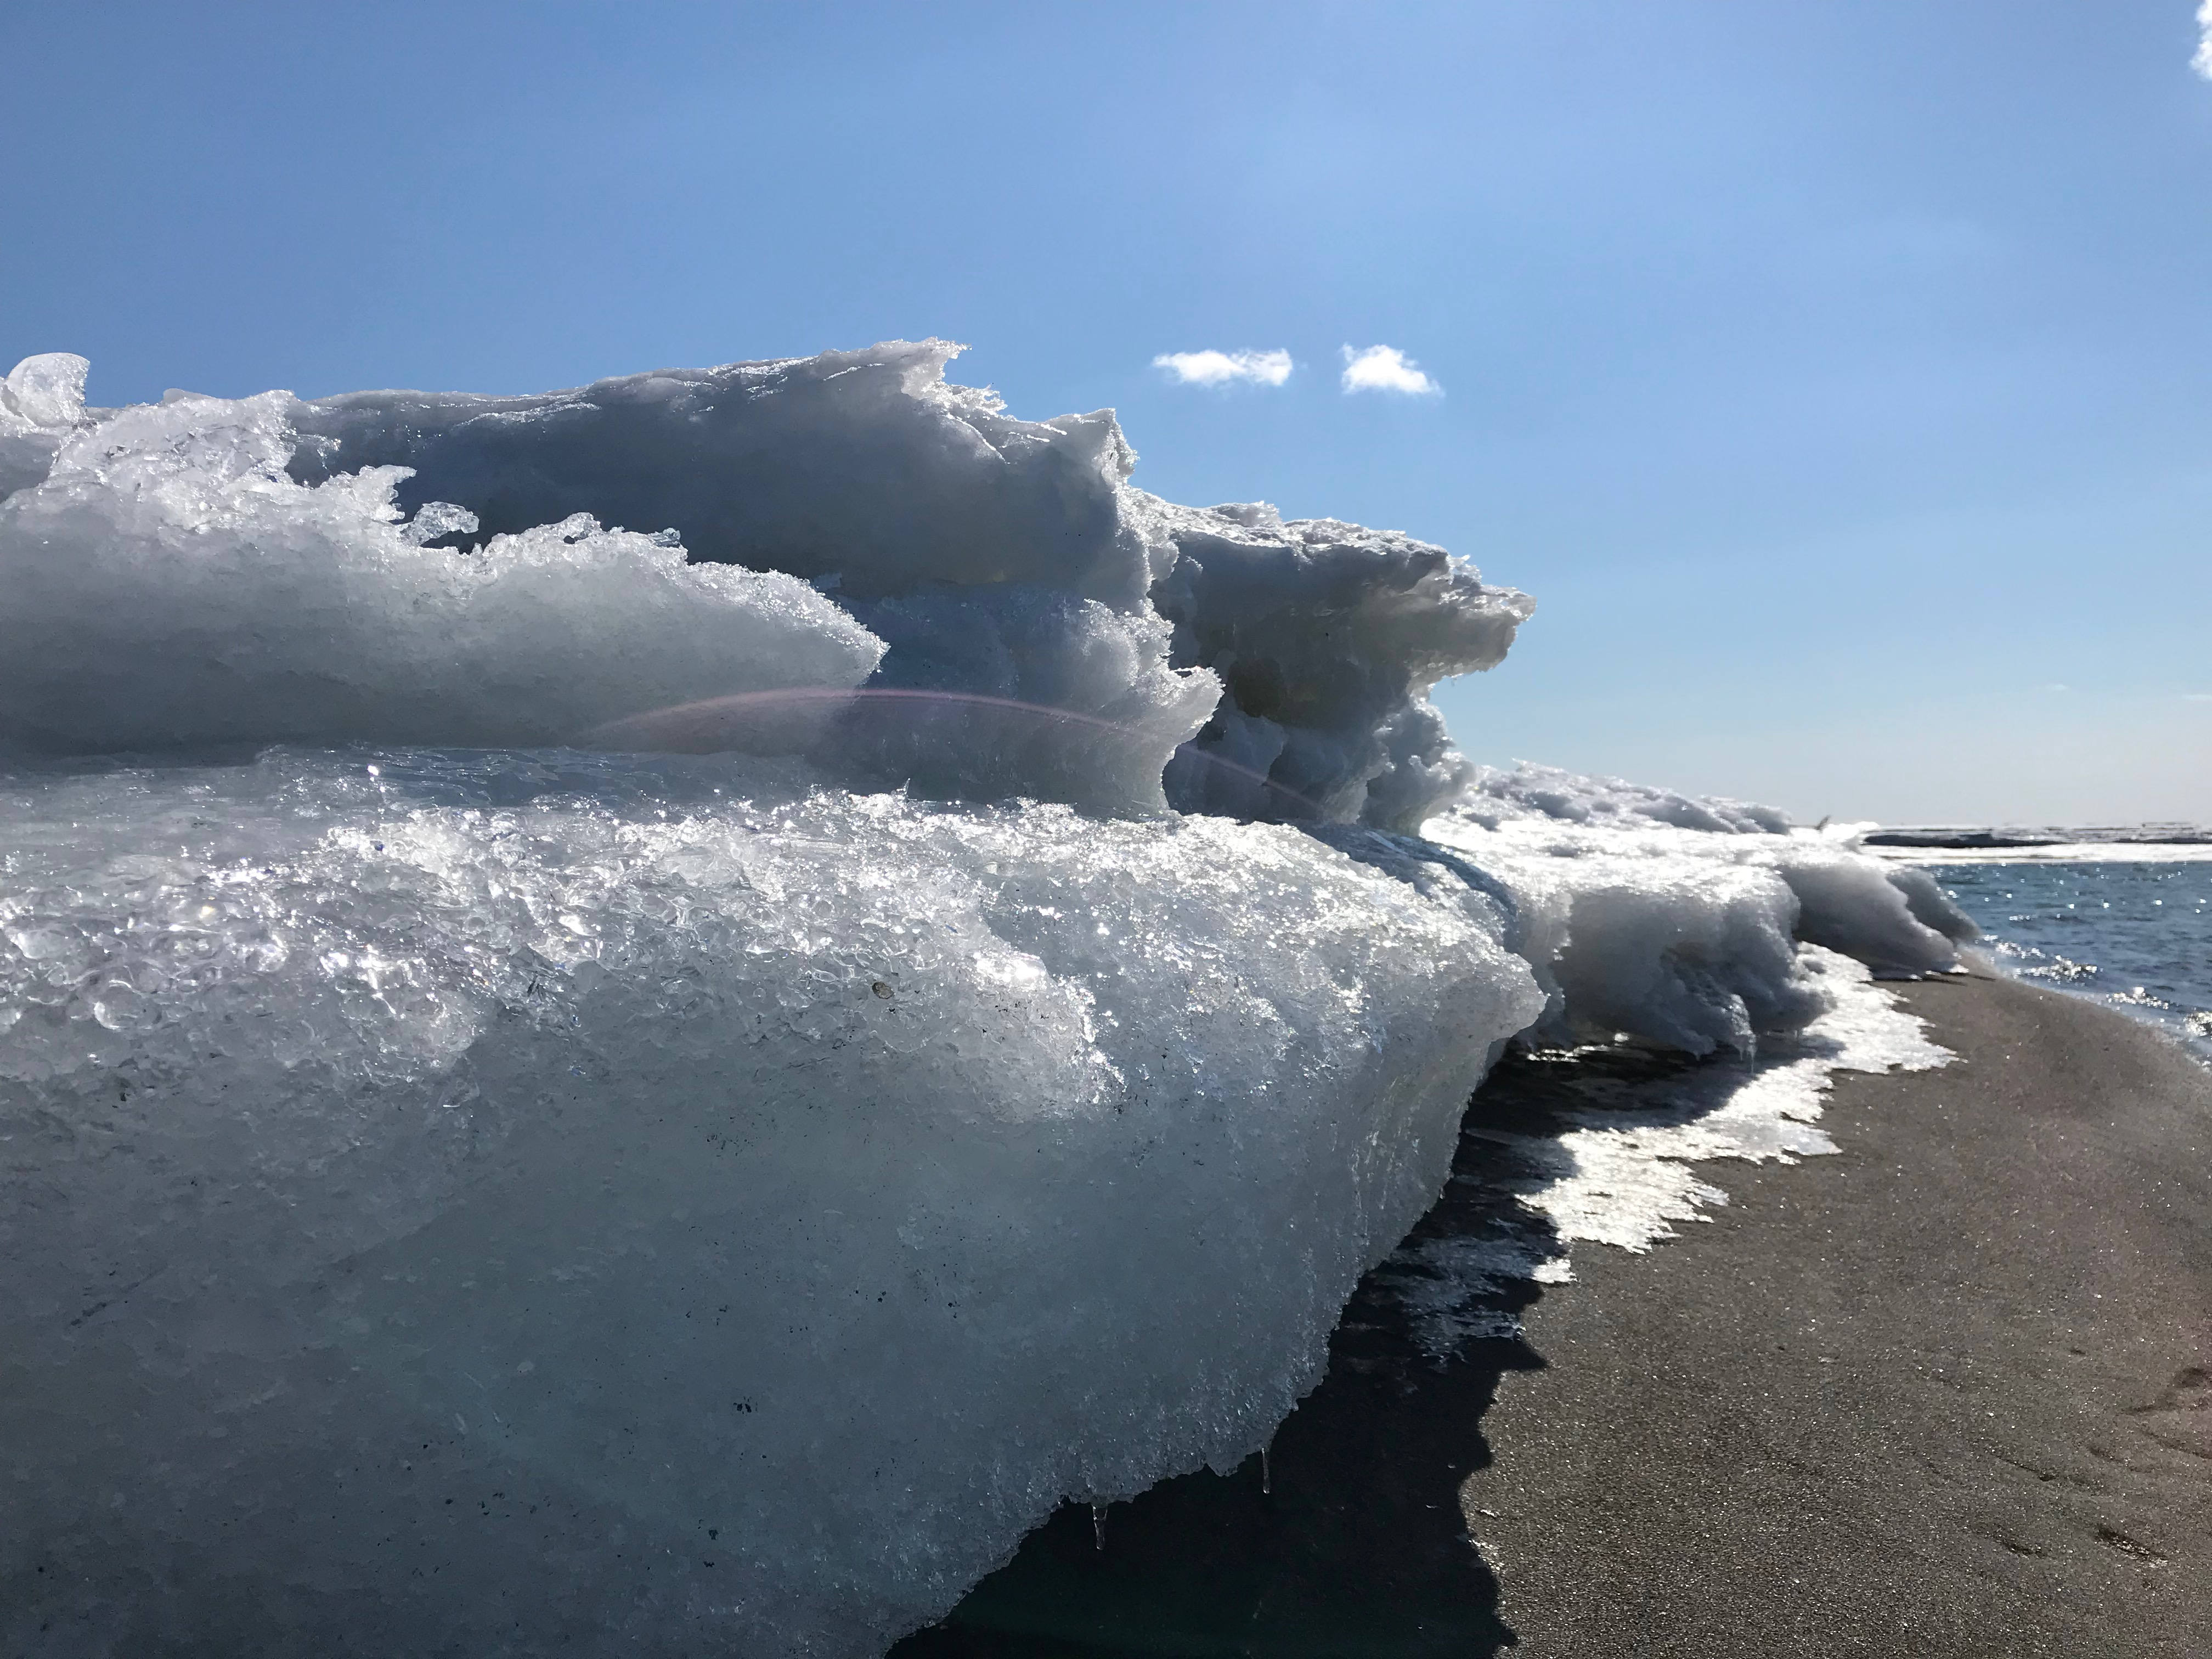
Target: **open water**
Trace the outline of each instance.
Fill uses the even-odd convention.
[[[1985,932],[1984,947],[2000,969],[2024,979],[2109,1004],[2166,1030],[2212,1064],[2212,862],[2102,860],[2080,862],[1977,862],[1930,866],[1931,874]]]

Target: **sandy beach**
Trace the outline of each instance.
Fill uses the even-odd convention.
[[[2003,980],[1972,976],[1906,986],[1902,994],[1964,1063],[1931,1073],[1839,1079],[1826,1121],[1843,1151],[1795,1166],[1706,1165],[1733,1201],[1645,1256],[1578,1246],[1574,1285],[1516,1292],[1526,1338],[1482,1341],[1442,1369],[1417,1354],[1392,1301],[1370,1284],[1346,1312],[1327,1379],[1279,1432],[1268,1468],[1182,1478],[1103,1514],[1066,1509],[943,1625],[901,1645],[902,1658],[1107,1653],[1370,1655],[2193,1655],[2212,1650],[2212,1075],[2157,1036],[2107,1010]],[[1489,1120],[1541,1110],[1546,1068],[1515,1061],[1482,1097]],[[1443,1231],[1477,1221],[1468,1182],[1421,1224]],[[1483,1144],[1468,1138],[1461,1171],[1478,1174]]]

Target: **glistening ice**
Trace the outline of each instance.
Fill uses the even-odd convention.
[[[1822,945],[1895,973],[1942,969],[1961,929],[1935,892],[1765,811],[1530,771],[1477,775],[1426,699],[1439,678],[1497,665],[1532,605],[1426,543],[1255,504],[1187,509],[1143,494],[1110,412],[1026,422],[943,376],[955,348],[933,342],[629,378],[525,398],[390,392],[86,408],[82,359],[33,358],[0,391],[0,1143],[5,1160],[0,1632],[120,1654],[218,1635],[239,1652],[549,1651],[866,1654],[942,1611],[1064,1497],[1104,1501],[1253,1450],[1316,1376],[1337,1310],[1437,1194],[1468,1097],[1504,1043],[1631,1036],[1697,1052],[1788,1042],[1839,1006]]]

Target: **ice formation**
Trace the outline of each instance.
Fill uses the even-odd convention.
[[[428,543],[477,527],[474,514],[449,502],[422,503],[409,522],[392,501],[404,471],[375,465],[304,486],[288,477],[295,402],[280,392],[231,401],[182,395],[87,422],[71,380],[33,360],[9,376],[10,401],[48,419],[3,459],[52,451],[46,475],[0,499],[0,739],[60,751],[152,750],[235,741],[363,740],[521,746],[568,742],[608,720],[704,697],[791,687],[853,689],[876,669],[883,645],[836,605],[792,576],[689,562],[676,537],[605,528],[583,513],[495,535],[468,557]]]
[[[1455,749],[1426,693],[1442,678],[1497,665],[1534,605],[1525,594],[1484,586],[1471,568],[1425,543],[1332,520],[1286,522],[1267,503],[1194,510],[1138,495],[1138,511],[1178,555],[1152,591],[1155,604],[1173,623],[1175,661],[1212,670],[1224,687],[1212,719],[1168,768],[1176,804],[1188,809],[1244,816],[1358,821],[1385,829],[1413,831],[1468,784],[1475,769]]]
[[[1950,970],[1975,927],[1923,872],[1885,865],[1820,833],[1795,829],[1774,809],[1710,799],[1524,765],[1506,772],[1486,768],[1463,799],[1427,824],[1426,835],[1488,873],[1509,891],[1526,942],[1520,947],[1551,995],[1538,1038],[1564,1043],[1628,1036],[1701,1054],[1722,1048],[1754,1054],[1761,1031],[1798,1032],[1831,1002],[1806,971],[1800,944],[1844,953],[1883,975],[1903,977]]]
[[[1105,1499],[1256,1448],[1316,1372],[1337,1309],[1437,1193],[1467,1099],[1502,1045],[1626,1035],[1693,1053],[1781,1051],[1843,1006],[1820,945],[1894,973],[1941,969],[1961,930],[1938,892],[1762,810],[1531,771],[1475,775],[1426,699],[1437,679],[1498,662],[1530,602],[1411,538],[1249,505],[1187,509],[1143,494],[1110,412],[1025,422],[943,376],[954,347],[932,343],[629,378],[532,398],[386,392],[87,408],[81,358],[32,358],[0,390],[0,1631],[11,1651],[66,1629],[74,1651],[128,1653],[217,1637],[239,1652],[703,1650],[862,1656],[942,1610],[1064,1496]]]
[[[1524,763],[1510,769],[1486,768],[1473,780],[1460,805],[1461,817],[1493,828],[1504,820],[1551,819],[1588,826],[1634,829],[1655,824],[1723,834],[1786,834],[1792,826],[1787,815],[1770,807],[1721,798],[1689,796],[1673,790],[1571,773],[1561,769]]]
[[[1171,1469],[1240,1460],[1310,1384],[1338,1307],[1441,1184],[1465,1097],[1537,996],[1472,908],[1435,901],[1290,829],[1202,818],[1115,824],[1055,807],[963,808],[845,794],[738,763],[384,752],[375,763],[276,749],[250,766],[13,779],[0,1093],[11,1139],[5,1249],[7,1570],[64,1586],[0,1615],[15,1647],[25,1617],[70,1620],[87,1650],[144,1651],[165,1629],[231,1629],[240,1650],[399,1650],[430,1630],[465,1649],[710,1635],[743,1651],[868,1652],[945,1607],[1064,1495],[1125,1496]]]
[[[1328,520],[1285,523],[1267,505],[1179,508],[1127,486],[1135,458],[1109,410],[1036,423],[1006,416],[995,395],[944,380],[955,346],[931,340],[791,361],[641,374],[538,397],[368,392],[290,406],[293,477],[313,483],[374,467],[404,467],[400,507],[456,502],[485,531],[514,533],[585,513],[606,524],[672,528],[694,559],[793,574],[832,595],[888,645],[876,687],[962,693],[965,705],[860,701],[825,755],[854,782],[983,800],[1017,794],[1108,810],[1158,810],[1163,758],[1191,738],[1167,775],[1177,806],[1254,817],[1354,819],[1410,830],[1468,775],[1425,695],[1440,678],[1494,665],[1532,607],[1525,595],[1483,584],[1471,565],[1406,536]]]

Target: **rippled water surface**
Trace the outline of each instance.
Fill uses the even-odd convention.
[[[2112,862],[2089,863],[1976,863],[1933,866],[1937,880],[1985,931],[1985,945],[2000,967],[2027,980],[2106,1001],[2170,1032],[2212,1063],[2212,863]]]

